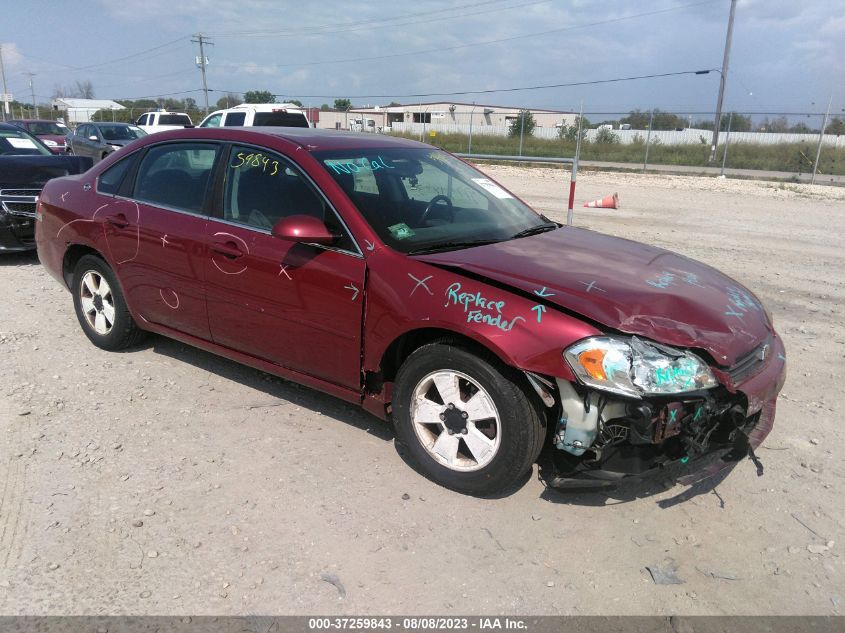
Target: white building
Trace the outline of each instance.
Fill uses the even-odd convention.
[[[530,110],[538,128],[554,128],[561,125],[570,125],[574,123],[577,114],[573,112],[455,102],[436,102],[359,108],[351,109],[347,112],[334,110],[320,113],[318,127],[333,129],[351,129],[360,130],[363,122],[366,131],[410,130],[410,124],[423,124],[432,128],[465,133],[471,124],[475,128],[484,127],[505,129],[517,119],[521,110]]]
[[[57,98],[52,101],[52,107],[54,111],[60,111],[65,112],[64,116],[66,123],[73,125],[90,122],[92,115],[96,112],[103,110],[109,110],[113,111],[126,109],[126,108],[113,100],[99,99],[61,98]]]

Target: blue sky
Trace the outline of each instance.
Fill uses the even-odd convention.
[[[655,0],[651,4],[609,0],[472,0],[363,3],[326,0],[319,2],[191,0],[4,0],[0,30],[9,90],[20,100],[30,100],[27,73],[32,71],[37,99],[47,102],[57,86],[72,86],[76,80],[91,80],[98,98],[136,98],[175,92],[179,99],[189,95],[202,105],[201,78],[194,61],[199,49],[190,39],[198,31],[210,36],[208,80],[212,104],[226,91],[266,90],[314,105],[332,102],[332,97],[357,96],[355,104],[441,100],[402,96],[406,94],[494,89],[566,83],[721,67],[730,0]],[[725,107],[742,111],[822,112],[832,94],[834,114],[843,114],[845,98],[845,1],[739,0]],[[582,100],[586,112],[616,112],[654,107],[679,112],[714,110],[719,74],[713,73],[590,86],[446,97],[442,100],[577,110]]]

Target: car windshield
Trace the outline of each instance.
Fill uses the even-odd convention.
[[[136,126],[130,125],[114,125],[112,126],[100,126],[100,131],[103,137],[106,141],[129,140],[134,140],[146,136],[146,132]]]
[[[539,230],[556,227],[476,169],[441,150],[422,148],[403,148],[399,149],[374,149],[314,152],[314,156],[342,188],[384,242],[399,252],[414,254],[427,251],[456,249],[483,243],[508,240],[535,227]]]
[[[28,131],[35,135],[56,135],[63,136],[68,134],[68,127],[52,122],[33,122],[28,124]]]
[[[0,155],[51,155],[50,150],[34,137],[22,130],[16,129],[0,129]]]

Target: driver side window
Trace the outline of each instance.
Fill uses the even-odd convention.
[[[279,220],[292,215],[310,215],[323,221],[331,233],[340,236],[334,247],[351,251],[356,251],[353,241],[328,203],[292,163],[280,155],[257,148],[235,145],[231,150],[226,173],[223,212],[223,219],[266,231],[270,231]]]

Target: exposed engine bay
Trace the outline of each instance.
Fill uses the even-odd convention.
[[[762,466],[754,453],[749,436],[760,419],[762,411],[747,416],[747,404],[742,394],[731,394],[724,387],[680,395],[646,397],[639,400],[620,398],[560,379],[555,383],[557,394],[545,388],[546,395],[552,395],[555,405],[549,409],[557,421],[551,441],[556,448],[555,462],[556,478],[548,483],[553,487],[571,489],[613,487],[623,479],[656,473],[672,463],[700,463],[705,456],[723,455],[724,466],[749,456],[762,474]],[[539,386],[535,374],[531,385]],[[543,380],[543,386],[550,387],[549,381]]]

